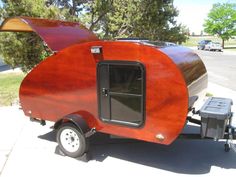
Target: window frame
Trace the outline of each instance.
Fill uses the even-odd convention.
[[[110,60],[105,60],[97,63],[96,69],[97,71],[97,88],[98,108],[98,115],[100,120],[107,123],[111,124],[115,124],[132,127],[136,128],[140,128],[144,126],[146,118],[145,114],[146,112],[146,73],[145,66],[140,62],[134,61],[130,61]],[[115,65],[128,66],[126,65],[133,66],[138,66],[141,70],[141,75],[142,79],[141,86],[141,94],[120,93],[118,91],[118,94],[125,96],[126,95],[140,96],[141,98],[141,114],[142,118],[140,123],[138,124],[127,121],[113,120],[111,120],[111,99],[109,101],[110,117],[109,116],[110,119],[103,119],[101,116],[101,108],[100,87],[100,82],[99,67],[104,64],[107,65],[108,65],[108,70],[110,69],[109,65]],[[109,76],[109,82],[108,84],[110,88],[110,72],[108,72]],[[114,94],[116,95],[117,93],[115,92],[111,92],[112,96]],[[110,99],[110,95],[109,96],[109,100]]]

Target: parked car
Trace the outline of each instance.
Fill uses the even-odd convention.
[[[205,50],[214,51],[222,51],[222,47],[220,43],[218,42],[209,42],[209,43],[205,45]]]
[[[175,46],[178,45],[172,42],[165,42],[165,46]]]
[[[205,49],[205,45],[209,43],[209,42],[213,42],[210,40],[203,40],[197,43],[199,44],[197,46],[198,50],[204,50]]]

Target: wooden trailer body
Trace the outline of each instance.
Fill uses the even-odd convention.
[[[44,60],[29,72],[23,81],[20,88],[20,102],[23,110],[26,116],[43,120],[53,121],[59,124],[66,120],[65,118],[71,115],[77,115],[85,121],[89,129],[93,128],[100,132],[157,143],[169,145],[178,137],[186,123],[187,115],[197,97],[207,86],[207,71],[200,57],[191,50],[185,47],[177,46],[165,47],[134,42],[114,41],[101,41],[93,34],[80,25],[75,23],[64,22],[23,17],[7,19],[1,26],[1,31],[23,31],[36,32],[48,45],[56,53]]]

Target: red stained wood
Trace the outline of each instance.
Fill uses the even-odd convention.
[[[206,69],[198,56],[188,49],[180,47],[159,48],[138,44],[139,43],[118,42],[94,41],[92,42],[75,45],[67,48],[48,58],[43,61],[30,72],[23,81],[20,90],[20,98],[23,109],[26,115],[52,121],[57,121],[69,114],[76,113],[82,116],[88,123],[90,128],[95,127],[98,131],[115,135],[138,139],[163,144],[169,144],[175,140],[181,132],[185,124],[188,111],[188,106],[189,96],[195,95],[204,88],[206,87]],[[106,123],[102,122],[98,116],[97,84],[96,77],[96,65],[99,60],[113,60],[136,61],[140,62],[145,66],[146,74],[146,119],[143,127],[139,128],[133,128],[125,126]],[[90,50],[92,46],[101,46],[103,52],[102,57],[91,54]],[[193,92],[190,87],[192,83],[203,86]],[[157,134],[162,134],[165,138],[162,142],[155,138]],[[191,69],[195,70],[191,73]],[[200,69],[198,73],[196,69]]]
[[[84,26],[77,22],[70,22],[55,20],[43,19],[39,18],[23,17],[14,17],[6,19],[0,27],[0,31],[9,31],[18,32],[16,31],[25,32],[34,32],[38,34],[47,44],[49,48],[53,51],[58,51],[71,45],[90,41],[97,41],[99,40],[94,33],[93,33],[84,27]]]

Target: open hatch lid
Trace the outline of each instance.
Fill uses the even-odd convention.
[[[34,32],[40,36],[42,40],[46,41],[45,42],[52,51],[58,51],[71,45],[86,42],[93,41],[97,41],[99,40],[97,36],[82,25],[80,23],[76,22],[69,22],[57,20],[42,19],[38,18],[24,17],[12,17],[5,20],[4,20],[0,27],[0,33],[1,31],[12,32]]]

